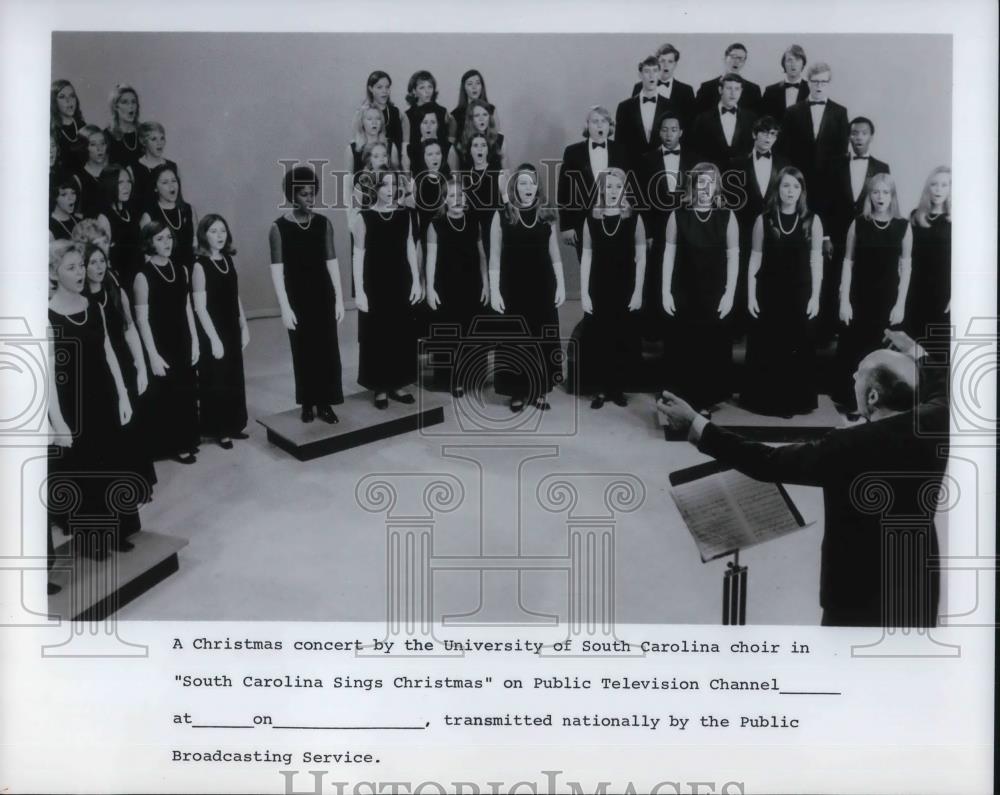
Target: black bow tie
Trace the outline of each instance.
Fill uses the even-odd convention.
[[[800,87],[801,83],[790,83],[786,82],[785,84],[784,82],[784,88],[787,89],[793,89],[791,88],[797,89]]]
[[[764,158],[771,159],[772,155],[771,152],[765,152],[761,153],[756,153],[756,157],[758,160]]]
[[[670,149],[665,148],[667,147],[662,147],[662,152],[664,156],[669,155],[678,155],[679,157],[680,152],[680,148]]]
[[[725,114],[730,113],[736,116],[737,110],[735,107],[731,108],[720,107],[721,114]]]
[[[662,86],[670,87],[670,81],[664,81],[660,80],[658,84]]]
[[[658,100],[657,99],[656,97],[643,97],[642,99],[642,103],[654,103]]]
[[[866,155],[853,155],[852,157],[852,161],[855,160],[868,160],[870,156]]]
[[[592,149],[597,148],[602,148],[602,149],[606,148],[606,143],[604,142],[598,142],[592,141],[591,144]]]
[[[826,105],[826,101],[814,101],[810,100],[809,103],[810,106],[822,105]]]

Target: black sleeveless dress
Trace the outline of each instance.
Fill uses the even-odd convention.
[[[178,202],[174,209],[166,209],[160,206],[158,202],[153,202],[147,209],[150,218],[167,226],[172,230],[174,237],[174,244],[171,256],[172,262],[184,268],[190,284],[191,268],[195,259],[194,246],[194,239],[195,233],[191,204]]]
[[[551,223],[539,221],[536,208],[521,209],[519,218],[510,221],[506,208],[499,211],[501,231],[501,249],[499,283],[500,293],[505,305],[504,317],[508,325],[503,339],[495,346],[495,389],[501,395],[533,401],[546,395],[562,377],[562,353],[558,313],[555,303],[556,280],[549,251]]]
[[[50,215],[48,223],[49,230],[52,234],[55,240],[71,240],[73,231],[80,218],[75,216],[63,221],[59,221]]]
[[[712,209],[709,214],[689,208],[675,210],[676,228],[676,253],[672,284],[672,292],[675,308],[673,331],[676,341],[671,356],[664,356],[666,362],[673,362],[666,375],[666,383],[696,408],[707,408],[731,397],[732,338],[727,320],[719,318],[718,307],[725,291],[727,278],[727,232],[731,211]]]
[[[152,177],[153,168],[148,167],[138,159],[131,166],[134,181],[132,195],[129,201],[137,207],[147,207],[155,209],[157,203],[154,183]],[[165,159],[165,164],[171,168],[180,182],[180,174],[177,164],[169,159]],[[156,216],[150,211],[151,218]]]
[[[77,203],[76,210],[83,218],[95,219],[101,214],[107,212],[102,188],[100,175],[95,177],[85,168],[81,168],[76,174],[81,187]]]
[[[365,252],[361,287],[368,300],[368,312],[358,312],[359,361],[358,384],[375,392],[386,392],[396,390],[414,382],[417,377],[417,342],[413,327],[413,312],[409,300],[412,278],[407,256],[407,244],[410,234],[410,212],[400,208],[392,211],[387,219],[385,213],[373,209],[363,210],[362,217],[365,227]]]
[[[390,101],[382,111],[384,125],[385,137],[391,143],[395,145],[397,152],[401,150],[404,144],[401,117],[398,107]]]
[[[120,138],[115,137],[110,127],[104,129],[109,140],[108,155],[109,162],[117,164],[123,167],[133,167],[144,153],[137,131],[122,133]]]
[[[806,311],[813,287],[810,264],[812,215],[803,220],[796,214],[780,214],[780,226],[773,217],[763,216],[764,237],[761,264],[756,280],[759,318],[749,318],[745,381],[740,397],[741,404],[760,414],[780,416],[808,413],[817,407],[817,394],[814,337],[815,320],[807,318]]]
[[[625,391],[637,375],[641,354],[641,339],[637,313],[630,311],[628,306],[635,288],[636,271],[635,254],[635,234],[638,216],[634,212],[628,219],[619,215],[596,218],[589,214],[586,221],[590,235],[592,256],[588,291],[592,304],[593,313],[585,315],[581,341],[581,361],[580,376],[582,389],[611,395]]]
[[[854,223],[854,252],[850,296],[853,316],[849,326],[841,324],[837,352],[838,381],[835,385],[834,398],[850,407],[855,403],[853,376],[861,360],[870,353],[883,346],[884,330],[889,327],[889,318],[897,297],[899,284],[898,270],[903,241],[909,222],[902,218],[892,218],[884,228],[864,216],[857,216]]]
[[[460,178],[464,187],[470,215],[478,224],[485,251],[488,259],[490,253],[490,236],[494,214],[503,207],[503,200],[500,188],[500,170],[489,165],[483,170],[462,167]]]
[[[132,290],[135,276],[140,270],[144,260],[141,228],[139,223],[140,215],[134,202],[130,201],[127,205],[121,208],[110,207],[105,210],[105,216],[108,220],[111,230],[110,265],[131,299],[133,295]]]
[[[209,256],[199,256],[196,261],[204,272],[207,312],[223,345],[223,357],[217,360],[212,353],[211,342],[196,317],[201,355],[198,370],[199,379],[200,425],[202,435],[215,438],[230,437],[244,429],[248,421],[239,311],[238,279],[233,260],[223,253],[221,262],[213,261]]]
[[[275,222],[281,238],[285,286],[289,303],[298,320],[296,328],[288,332],[295,380],[295,399],[297,404],[304,406],[334,405],[343,403],[342,378],[338,331],[335,314],[336,290],[326,266],[326,239],[328,219],[314,214],[305,228],[282,215]]]
[[[79,134],[79,130],[83,125],[74,124],[67,125],[59,124],[55,133],[58,153],[58,161],[62,167],[75,172],[86,163],[88,158],[88,141]]]
[[[72,447],[53,450],[50,458],[48,488],[50,518],[71,533],[81,532],[90,548],[103,549],[105,539],[101,536],[108,531],[119,538],[141,529],[137,505],[145,495],[144,484],[128,470],[122,448],[122,429],[118,412],[118,395],[105,350],[105,325],[100,305],[89,298],[87,308],[82,312],[66,316],[49,309],[48,316],[54,339],[56,396],[62,415],[72,434]],[[107,520],[95,524],[94,519]]]
[[[148,313],[155,349],[169,366],[164,376],[155,376],[150,366],[146,403],[148,408],[150,454],[154,459],[165,458],[190,451],[197,447],[199,439],[196,368],[191,365],[192,342],[187,313],[190,293],[188,271],[172,262],[161,268],[146,259],[141,269],[148,286]],[[202,357],[211,352],[199,351]]]
[[[422,105],[413,104],[405,112],[408,119],[411,142],[420,135],[419,125],[421,120],[428,111],[433,111],[438,123],[438,137],[447,142],[449,115],[447,109],[433,101]]]
[[[434,219],[433,226],[437,239],[434,288],[440,301],[438,309],[430,312],[430,325],[431,351],[439,350],[438,343],[448,349],[449,356],[434,356],[435,361],[445,362],[435,367],[435,382],[450,389],[470,386],[474,380],[476,366],[480,361],[480,348],[468,340],[474,318],[484,310],[480,301],[483,286],[480,267],[479,240],[479,229],[473,217],[467,213],[459,219],[444,217]]]
[[[157,479],[152,458],[149,453],[148,430],[149,415],[146,405],[146,394],[138,395],[137,372],[132,352],[125,337],[132,318],[127,318],[123,300],[124,288],[115,272],[109,268],[100,290],[91,294],[91,299],[102,307],[108,336],[119,363],[133,413],[130,421],[122,430],[122,449],[129,471],[134,472],[146,482],[149,496]]]
[[[950,324],[950,312],[946,311],[949,307],[951,296],[951,222],[944,214],[928,220],[928,226],[924,227],[911,220],[912,238],[912,271],[908,294],[906,315],[904,323],[910,335],[915,339],[927,338],[934,327]]]

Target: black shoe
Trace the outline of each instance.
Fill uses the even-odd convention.
[[[375,407],[380,410],[384,410],[388,408],[388,400],[387,396],[383,394],[381,397],[377,396],[375,397],[374,402]]]
[[[603,407],[605,402],[605,397],[602,395],[596,395],[592,400],[590,405],[591,409],[599,409]]]
[[[128,552],[135,548],[135,544],[124,538],[123,538],[116,541],[115,549],[120,552]]]
[[[339,423],[339,419],[333,409],[328,405],[325,404],[318,407],[318,415],[321,420],[329,424],[335,424]]]
[[[464,396],[465,392],[463,387],[457,387],[450,392],[454,398],[460,398]]]
[[[510,403],[510,410],[514,413],[518,413],[524,410],[524,400],[517,398],[511,398]]]
[[[301,421],[304,423],[309,423],[314,421],[315,415],[313,407],[311,406],[303,405],[301,412]]]
[[[389,398],[400,403],[409,405],[415,403],[415,397],[411,394],[401,392],[397,390],[388,394]]]
[[[232,440],[228,438],[221,438],[217,440],[220,447],[227,450],[232,449],[234,445]]]
[[[63,590],[61,586],[57,584],[52,582],[48,582],[47,587],[47,592],[49,596],[57,594]]]
[[[551,405],[543,398],[537,398],[534,404],[537,409],[541,411],[546,411],[551,409]]]
[[[618,392],[611,395],[610,397],[613,403],[617,406],[622,407],[626,407],[628,404],[628,400],[623,392]]]
[[[249,434],[242,432],[232,433],[231,436],[232,439],[245,440],[249,438]]]
[[[188,451],[188,452],[176,454],[173,459],[180,463],[188,465],[195,463],[197,459],[192,452]]]

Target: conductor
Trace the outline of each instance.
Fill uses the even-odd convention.
[[[896,350],[880,349],[863,358],[854,376],[857,405],[865,421],[857,425],[831,431],[818,441],[774,447],[753,442],[711,423],[681,399],[665,391],[656,405],[674,431],[687,437],[702,452],[757,480],[823,487],[825,528],[821,554],[820,595],[823,626],[930,627],[936,624],[941,577],[933,564],[938,555],[938,542],[934,521],[934,496],[938,495],[947,461],[949,418],[946,367],[931,367],[923,349],[903,332],[886,330],[885,337]],[[907,517],[903,522],[892,522],[892,518]]]

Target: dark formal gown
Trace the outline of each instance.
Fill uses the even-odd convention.
[[[924,227],[915,222],[911,222],[913,242],[911,259],[912,271],[908,294],[905,324],[914,339],[928,338],[935,326],[947,325],[951,322],[948,310],[951,297],[951,221],[943,215],[928,219],[929,226]]]
[[[447,141],[449,112],[435,101],[422,105],[412,104],[405,112],[409,125],[409,132],[411,141],[419,139],[420,133],[419,125],[420,121],[429,110],[433,111],[438,123],[438,136],[443,140]]]
[[[673,331],[676,342],[672,355],[664,356],[669,368],[666,377],[667,384],[696,408],[707,408],[731,397],[732,336],[726,319],[719,319],[718,307],[725,291],[727,276],[727,228],[732,211],[711,210],[708,214],[687,207],[674,211],[677,230],[672,292],[675,308]]]
[[[336,292],[326,265],[326,218],[313,214],[304,228],[297,222],[281,216],[275,222],[280,234],[286,295],[297,320],[296,328],[288,332],[292,356],[296,403],[303,406],[314,406],[343,403],[341,363],[337,324],[335,314]]]
[[[108,156],[108,161],[123,167],[132,167],[144,153],[137,131],[122,133],[120,138],[116,138],[109,127],[105,129],[109,139]]]
[[[173,261],[184,269],[190,282],[191,268],[195,259],[194,246],[194,240],[195,232],[191,205],[179,202],[173,209],[165,209],[157,202],[153,202],[146,210],[153,221],[157,221],[167,226],[172,230],[174,237],[174,244],[171,256]]]
[[[220,262],[203,255],[196,258],[204,273],[207,311],[223,346],[223,357],[217,360],[212,353],[211,344],[199,320],[197,324],[201,356],[198,369],[201,431],[202,435],[215,438],[230,437],[244,430],[248,420],[246,402],[241,330],[239,320],[239,303],[238,280],[234,263],[228,255],[223,254]]]
[[[416,381],[418,351],[409,296],[412,288],[412,277],[407,255],[407,245],[410,234],[410,212],[405,209],[394,209],[387,214],[373,208],[361,212],[365,227],[365,250],[362,288],[368,300],[368,312],[359,312],[359,363],[358,384],[375,392],[387,392],[400,389]]]
[[[480,302],[483,287],[479,249],[480,233],[475,219],[469,212],[458,219],[447,217],[436,218],[433,223],[437,241],[434,288],[440,301],[438,309],[430,313],[430,334],[432,341],[435,381],[440,386],[450,389],[470,387],[482,373],[476,370],[481,361],[480,347],[469,341],[473,319],[484,310]]]
[[[520,220],[510,221],[506,209],[499,211],[501,231],[501,249],[499,282],[500,292],[505,305],[505,316],[510,322],[510,336],[497,344],[495,354],[495,389],[499,394],[533,401],[546,395],[562,377],[561,363],[562,357],[558,313],[554,303],[556,282],[549,250],[549,242],[552,226],[548,223],[539,221],[535,207],[520,211]]]
[[[850,295],[853,316],[849,325],[841,325],[838,341],[837,358],[838,381],[833,396],[850,407],[855,403],[853,375],[859,363],[866,355],[882,347],[884,331],[889,325],[891,311],[896,301],[899,284],[898,270],[902,244],[909,222],[901,218],[891,219],[884,228],[873,220],[858,215],[854,223],[854,251]]]
[[[780,416],[808,413],[818,407],[812,321],[805,315],[812,289],[812,277],[810,265],[812,215],[803,221],[795,214],[781,213],[779,226],[772,218],[764,217],[764,236],[761,265],[756,278],[756,294],[760,316],[749,319],[745,382],[740,398],[741,404],[760,414]]]
[[[50,215],[48,222],[49,231],[51,232],[55,240],[71,240],[73,230],[80,219],[77,217],[72,217],[64,221],[60,221]]]
[[[56,138],[58,154],[58,161],[63,167],[73,171],[83,167],[88,158],[88,142],[83,136],[79,135],[79,127],[75,124],[59,125],[55,134]]]
[[[105,351],[105,326],[100,305],[91,299],[84,311],[68,316],[49,310],[49,322],[54,334],[56,395],[62,415],[72,434],[72,446],[52,453],[49,466],[49,517],[68,532],[79,533],[89,549],[105,549],[103,534],[110,531],[114,537],[120,538],[141,529],[137,506],[145,490],[130,469],[123,448],[123,436],[118,409],[118,394]],[[79,519],[105,519],[102,523],[86,522],[78,524]]]
[[[133,175],[133,191],[129,201],[137,207],[146,207],[155,209],[156,203],[155,185],[152,178],[152,172],[156,166],[150,168],[137,159],[131,167]],[[179,172],[177,164],[169,159],[165,159],[165,164],[170,167],[179,180]],[[155,217],[151,210],[150,217]]]
[[[146,393],[140,396],[138,392],[137,373],[131,350],[125,336],[132,318],[127,317],[122,296],[125,289],[114,270],[108,270],[100,291],[92,294],[92,299],[102,307],[108,336],[120,367],[133,412],[130,422],[122,429],[123,459],[129,470],[134,472],[146,482],[150,496],[157,477],[149,449],[148,428],[149,418],[145,399]]]
[[[499,166],[489,166],[483,170],[469,169],[463,173],[462,178],[466,188],[466,196],[469,207],[470,216],[477,221],[487,258],[490,253],[490,235],[494,214],[502,207],[503,203],[500,187],[500,173]]]
[[[154,459],[165,458],[192,450],[199,444],[196,368],[191,365],[192,343],[187,313],[190,291],[187,271],[173,263],[159,268],[147,258],[140,272],[145,276],[149,294],[148,304],[149,322],[156,350],[169,366],[164,376],[155,376],[150,368],[146,404],[148,409],[150,454]]]
[[[133,295],[132,290],[135,276],[141,269],[144,259],[141,228],[139,223],[140,215],[133,201],[120,208],[110,207],[105,210],[105,216],[108,220],[111,231],[111,243],[109,253],[110,265],[131,299]]]
[[[101,176],[94,177],[86,168],[81,168],[77,173],[77,177],[80,187],[76,210],[83,218],[95,219],[101,214],[107,212],[106,205],[101,184]]]
[[[603,393],[608,396],[626,391],[637,376],[641,355],[641,335],[638,312],[631,312],[628,306],[635,288],[636,271],[635,252],[635,234],[638,215],[633,213],[628,219],[619,215],[600,218],[588,217],[586,222],[590,235],[592,255],[588,291],[592,304],[592,313],[585,315],[581,341],[581,386],[586,390]]]

